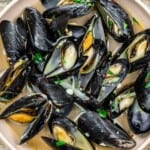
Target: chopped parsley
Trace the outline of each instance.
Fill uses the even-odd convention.
[[[105,118],[103,119],[107,118],[107,112],[105,110],[101,109],[98,109],[96,110],[100,117]]]
[[[55,81],[54,82],[55,84],[59,85],[63,82],[62,81],[59,77],[60,76],[57,76]]]
[[[123,28],[124,30],[127,29],[128,25],[128,24],[124,22],[123,24]]]
[[[144,88],[148,89],[149,87],[150,89],[150,81],[148,84],[147,82],[144,86]]]
[[[38,52],[34,54],[32,58],[32,59],[36,65],[37,64],[38,64],[44,60],[44,59],[41,53],[39,52]]]
[[[93,3],[89,1],[85,0],[72,0],[76,3],[83,4],[85,4],[89,6],[93,6]]]
[[[109,75],[114,76],[115,74],[110,70],[108,70],[107,73]]]
[[[140,25],[139,21],[134,17],[132,17],[133,22],[139,25]]]
[[[108,22],[109,29],[110,28],[112,28],[114,23],[113,22],[113,21],[109,19]]]
[[[60,147],[65,145],[66,143],[63,141],[57,140],[59,141],[55,141],[57,142],[55,143],[57,147]]]

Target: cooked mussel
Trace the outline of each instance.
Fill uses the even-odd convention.
[[[116,54],[114,55],[114,59],[119,58],[117,57],[122,57],[127,58],[130,63],[132,63],[136,61],[137,61],[145,56],[150,49],[150,29],[146,29],[146,30],[139,33],[138,33],[125,42],[118,50]],[[136,67],[135,64],[134,67]],[[141,64],[136,64],[139,65]]]
[[[102,17],[109,32],[112,36],[113,38],[119,42],[122,42],[126,40],[132,36],[133,35],[133,31],[132,27],[131,22],[128,15],[120,5],[119,5],[115,2],[111,0],[93,0],[95,1],[95,5],[98,11]]]
[[[145,112],[150,113],[150,65],[147,65],[142,72],[138,78],[135,84],[135,90],[137,98],[137,100],[140,106]]]
[[[51,116],[52,112],[52,105],[50,101],[48,101],[48,102],[41,106],[37,116],[36,117],[27,127],[27,128],[21,137],[20,144],[22,144],[26,142],[26,141],[30,139],[43,129],[43,128],[45,125],[49,120]]]
[[[8,118],[18,122],[24,123],[31,122],[36,116],[38,112],[40,106],[44,104],[46,102],[47,98],[42,94],[38,94],[39,93],[35,94],[32,94],[28,96],[22,97],[21,98],[17,100],[6,108],[1,114],[0,117],[2,119]]]
[[[7,20],[5,20],[0,23],[0,31],[3,43],[6,53],[8,57],[8,60],[10,64],[15,63],[18,59],[24,55],[25,55],[26,46],[27,36],[27,32],[24,24],[21,18],[18,18],[16,22],[17,23],[13,23]]]
[[[87,32],[84,37],[82,41],[79,50],[80,48],[81,54],[79,55],[83,55],[80,57],[87,57],[86,61],[83,64],[80,68],[79,72],[79,76],[80,84],[81,89],[85,90],[85,89],[93,76],[93,73],[94,75],[96,69],[103,59],[106,54],[107,54],[106,43],[104,31],[102,27],[101,19],[95,16],[93,16],[89,24],[89,26],[87,30]]]
[[[79,64],[75,65],[77,60],[78,55],[77,54],[77,50],[75,45],[72,41],[67,39],[64,39],[60,41],[55,48],[52,54],[47,60],[47,61],[45,65],[44,71],[44,75],[47,75],[45,76],[50,77],[58,75],[61,73],[66,72],[70,70],[74,67],[79,66],[77,65]]]
[[[96,113],[91,111],[87,111],[87,112],[81,114],[78,119],[77,124],[78,122],[78,127],[84,132],[85,136],[86,136],[91,140],[99,144],[103,143],[109,146],[113,146],[121,148],[131,148],[135,146],[135,142],[131,139],[123,129],[119,128],[111,122],[109,120],[103,119]]]
[[[116,60],[116,62],[109,66],[108,70],[107,71],[106,75],[103,80],[102,83],[100,90],[99,95],[97,99],[99,102],[103,103],[106,98],[112,93],[123,80],[126,76],[128,72],[129,66],[128,61],[125,59],[120,59]]]
[[[52,101],[54,110],[57,115],[63,115],[63,116],[68,114],[71,110],[73,105],[73,102],[74,98],[70,95],[68,94],[66,90],[59,85],[59,83],[55,82],[56,83],[52,82],[49,82],[47,78],[40,76],[42,75],[38,75],[35,77],[34,75],[31,80],[31,81],[33,85],[37,88],[48,97],[49,100]]]
[[[52,18],[54,16],[59,16],[63,14],[65,14],[71,18],[74,18],[86,15],[89,13],[90,13],[92,7],[91,5],[79,4],[67,4],[69,5],[58,6],[48,9],[43,13],[43,16],[46,18]]]
[[[57,118],[52,121],[51,129],[54,136],[57,140],[64,141],[66,143],[76,147],[83,150],[93,150],[93,147],[92,146],[82,133],[78,130],[77,126],[70,120],[66,118]]]
[[[41,14],[40,13],[39,11],[34,8],[30,7],[28,8],[26,8],[24,12],[24,19],[26,23],[28,31],[29,31],[29,37],[30,43],[32,47],[36,51],[46,52],[50,52],[51,50],[52,45],[51,44],[49,41],[49,36],[53,36],[48,34],[48,24]]]
[[[110,102],[110,110],[111,118],[113,118],[117,117],[128,108],[133,104],[135,99],[136,99],[136,96],[134,88],[130,88],[125,90],[124,91],[117,95],[114,95]]]
[[[42,138],[45,142],[46,143],[48,144],[51,149],[56,150],[82,150],[84,149],[80,149],[68,144],[67,144],[63,141],[53,139],[46,137],[42,137]]]
[[[22,90],[28,78],[29,72],[30,74],[31,67],[29,66],[30,62],[28,59],[28,58],[25,57],[20,59],[17,62],[12,65],[4,72],[0,78],[0,101],[7,101],[17,96]]]
[[[128,113],[128,121],[131,128],[133,132],[137,134],[146,133],[148,131],[150,131],[150,114],[143,111],[140,107],[137,101],[138,100],[136,100],[133,105],[129,108]]]

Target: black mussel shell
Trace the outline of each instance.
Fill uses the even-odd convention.
[[[116,2],[109,0],[95,0],[95,5],[98,11],[102,17],[106,27],[107,27],[107,29],[114,39],[118,41],[118,42],[122,42],[126,40],[132,36],[133,35],[133,31],[132,27],[131,22],[128,15],[121,6],[116,3]]]
[[[40,1],[43,5],[45,8],[52,8],[57,5],[60,0],[40,0]]]
[[[51,44],[49,41],[49,36],[53,36],[54,35],[49,35],[48,32],[48,24],[41,14],[40,13],[39,11],[34,8],[30,7],[28,8],[26,8],[24,12],[24,19],[27,25],[27,28],[29,32],[29,37],[30,43],[32,47],[36,51],[46,52],[50,52],[51,50],[52,45]]]
[[[111,96],[112,98],[110,101],[110,112],[111,118],[115,118],[117,117],[123,112],[127,109],[133,104],[135,99],[136,99],[136,96],[134,88],[128,88],[130,89],[126,89],[117,95]]]
[[[131,128],[133,132],[137,134],[146,133],[148,131],[150,131],[150,114],[143,111],[140,107],[137,101],[135,101],[133,105],[129,108],[128,113],[128,121]]]
[[[47,18],[52,18],[54,16],[59,16],[63,14],[64,14],[70,17],[70,18],[74,18],[79,17],[84,15],[88,15],[86,14],[90,13],[92,7],[88,5],[82,4],[69,4],[67,5],[61,6],[57,6],[46,10],[43,14],[44,17]]]
[[[129,39],[124,42],[124,44],[118,49],[116,53],[113,57],[113,60],[115,60],[120,57],[123,57],[128,59],[129,63],[133,63],[139,60],[140,58],[141,60],[144,56],[148,55],[150,48],[150,29],[147,29],[143,31],[136,34]]]
[[[41,77],[41,75],[35,77],[33,76],[31,80],[32,84],[36,86],[36,88],[37,88],[48,97],[49,100],[52,101],[54,110],[57,115],[62,115],[62,116],[66,115],[71,111],[73,104],[73,102],[74,98],[70,95],[68,94],[66,90],[59,85],[59,83],[55,82],[56,83],[52,82],[49,82],[45,77]]]
[[[93,150],[93,147],[92,146],[83,134],[79,131],[77,126],[76,126],[74,122],[73,122],[67,118],[57,118],[52,121],[51,129],[54,137],[58,140],[60,140],[66,142],[66,143],[76,147],[80,149],[84,149]]]
[[[135,84],[135,89],[138,102],[140,106],[145,112],[150,113],[150,67],[148,64],[147,67],[144,68],[144,69],[138,78]]]
[[[45,125],[49,120],[51,116],[52,112],[52,105],[49,101],[48,103],[44,104],[41,108],[38,113],[38,117],[37,115],[36,117],[27,127],[25,131],[21,137],[20,144],[22,144],[26,142],[28,140],[29,140],[38,133],[42,130]]]
[[[135,146],[135,142],[128,136],[126,132],[116,126],[111,122],[109,120],[103,119],[96,113],[91,111],[87,111],[87,112],[81,114],[78,119],[77,124],[78,122],[78,127],[84,132],[85,136],[86,136],[91,140],[99,144],[103,143],[109,146],[114,146],[120,148],[131,148]]]
[[[15,63],[18,59],[24,55],[25,55],[26,44],[27,38],[27,32],[24,24],[21,18],[18,18],[16,22],[14,24],[7,20],[2,21],[0,24],[0,31],[3,43],[6,53],[8,57],[8,60],[10,64]]]
[[[119,60],[115,60],[117,61],[111,65],[110,65],[104,78],[102,82],[101,88],[99,94],[98,98],[96,99],[100,102],[103,103],[106,98],[112,93],[123,80],[126,76],[128,72],[129,68],[129,64],[127,60],[125,59],[117,59]]]
[[[0,78],[0,93],[1,101],[5,102],[10,100],[18,95],[22,90],[25,85],[26,81],[27,83],[28,77],[29,76],[31,69],[30,62],[27,57],[19,59],[16,63],[15,63],[10,66],[2,75]]]

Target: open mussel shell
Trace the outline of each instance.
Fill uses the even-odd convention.
[[[73,99],[72,95],[69,95],[65,89],[59,85],[59,82],[58,84],[56,80],[55,84],[54,82],[49,82],[46,78],[41,76],[36,76],[38,77],[34,77],[31,79],[32,84],[35,85],[36,88],[43,93],[48,97],[49,101],[52,101],[54,112],[58,115],[62,115],[62,116],[66,115],[71,111],[73,104],[74,97]]]
[[[64,39],[60,41],[55,48],[52,54],[47,60],[46,65],[45,63],[44,74],[45,75],[48,77],[50,77],[58,75],[61,73],[67,72],[68,71],[77,66],[75,65],[77,60],[78,54],[77,55],[77,50],[75,45],[72,41],[67,39]]]
[[[63,141],[66,143],[83,150],[93,150],[93,147],[92,146],[86,138],[78,129],[76,125],[70,120],[66,118],[57,118],[52,121],[51,129],[54,137],[58,140]]]
[[[17,96],[22,90],[28,78],[28,76],[31,70],[31,67],[29,66],[30,62],[27,57],[26,57],[19,59],[17,62],[12,65],[4,72],[0,78],[0,101],[4,101],[5,102]]]
[[[85,35],[80,45],[80,52],[82,56],[80,57],[87,57],[86,61],[83,64],[80,68],[79,72],[80,88],[83,88],[81,89],[85,90],[87,86],[94,74],[96,69],[98,66],[98,64],[100,64],[104,58],[104,57],[107,53],[106,45],[105,36],[103,29],[100,25],[102,25],[101,22],[100,18],[93,16],[91,20],[89,22],[89,26]],[[101,30],[96,30],[99,28]]]
[[[78,122],[78,126],[85,135],[86,136],[91,140],[98,144],[104,143],[105,144],[109,146],[117,147],[120,148],[124,149],[125,148],[131,148],[135,146],[135,142],[131,139],[123,129],[119,128],[111,122],[109,120],[103,119],[96,113],[91,111],[87,111],[87,112],[81,114],[78,119],[77,124]]]
[[[52,105],[50,101],[41,106],[40,110],[39,110],[38,114],[34,120],[28,125],[25,131],[21,137],[20,142],[20,144],[22,144],[26,142],[28,140],[29,140],[44,128],[44,127],[49,120],[51,116],[52,112]]]
[[[65,14],[71,18],[74,18],[86,15],[89,13],[90,13],[92,6],[84,4],[67,4],[69,5],[58,6],[48,9],[43,13],[43,16],[46,18],[52,18],[54,16],[59,16],[63,14]]]
[[[63,141],[61,141],[57,140],[42,136],[42,138],[45,142],[46,143],[48,144],[51,149],[56,150],[82,150],[84,149],[80,149],[68,144],[67,144]]]
[[[136,100],[133,105],[129,108],[128,113],[128,121],[131,128],[133,132],[137,134],[146,133],[148,131],[150,131],[150,114],[143,111],[140,107],[137,101],[138,100]]]
[[[131,22],[128,15],[121,6],[119,6],[116,2],[109,0],[95,0],[95,5],[98,11],[102,17],[105,24],[107,28],[107,29],[114,39],[118,41],[118,42],[122,42],[126,40],[132,36],[133,35],[133,31],[132,27]]]
[[[21,98],[17,100],[6,108],[1,114],[0,117],[1,119],[8,118],[9,118],[18,122],[24,123],[32,121],[35,117],[36,116],[40,106],[44,104],[45,103],[47,99],[45,98],[47,97],[42,94],[41,94],[35,93],[37,94],[32,94],[28,96],[21,97]]]
[[[6,54],[7,54],[9,63],[11,64],[16,62],[18,59],[24,55],[25,55],[26,44],[27,38],[27,32],[23,22],[21,18],[18,18],[15,24],[10,22],[11,21],[5,20],[0,23],[0,31],[2,39]]]
[[[90,95],[91,95],[96,98],[98,97],[102,82],[104,78],[111,63],[112,57],[110,56],[112,55],[108,53],[101,64],[99,65],[94,74],[94,75],[89,83],[87,87],[86,92],[87,93]]]
[[[113,96],[115,97],[111,99],[110,104],[110,112],[111,118],[115,118],[117,117],[128,108],[133,104],[135,99],[136,99],[136,96],[134,88],[131,88],[127,89],[119,94],[115,96]]]
[[[140,59],[142,59],[147,53],[150,49],[150,29],[147,29],[143,31],[139,33],[138,33],[125,42],[118,50],[114,56],[113,58],[115,61],[115,59],[120,57],[123,58],[127,58],[130,64],[131,63],[132,63],[139,60]],[[134,67],[136,67],[135,64]],[[139,65],[138,63],[137,65]]]
[[[117,59],[119,60],[115,60],[117,61],[111,65],[110,65],[104,78],[102,82],[101,88],[99,94],[98,98],[96,99],[100,102],[103,103],[106,98],[112,93],[123,80],[126,76],[128,72],[129,66],[128,61],[125,59]]]
[[[137,98],[137,100],[141,108],[141,110],[142,108],[145,112],[150,113],[150,66],[148,65],[147,65],[142,72],[138,78],[135,84],[135,90]]]
[[[40,13],[39,11],[34,8],[30,7],[28,8],[26,8],[24,12],[24,19],[26,23],[28,31],[29,31],[29,35],[30,43],[32,47],[35,51],[48,52],[52,51],[51,50],[52,45],[51,44],[49,41],[49,36],[51,36],[52,35],[48,35],[48,24],[41,14]]]

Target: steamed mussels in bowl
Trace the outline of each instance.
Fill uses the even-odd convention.
[[[26,128],[20,139],[20,145],[30,141],[44,128],[48,125],[51,136],[41,136],[41,141],[48,145],[50,149],[57,150],[95,150],[100,145],[117,149],[133,149],[136,145],[136,141],[132,135],[140,136],[146,134],[150,131],[150,40],[150,29],[143,29],[138,33],[134,33],[134,24],[141,25],[136,19],[131,20],[131,17],[119,4],[112,0],[58,0],[56,1],[40,0],[45,9],[42,13],[36,7],[27,7],[17,19],[12,22],[8,20],[2,20],[0,23],[0,32],[3,45],[7,57],[8,67],[0,74],[0,103],[7,106],[2,111],[0,115],[0,119],[10,120],[21,124],[26,124]],[[127,86],[122,83],[126,80],[133,80],[128,76],[136,71],[139,74],[136,80]],[[121,116],[127,118],[130,130],[123,124],[118,121]],[[110,43],[115,41],[117,43],[115,51],[110,51]],[[75,107],[79,111],[76,113]]]

